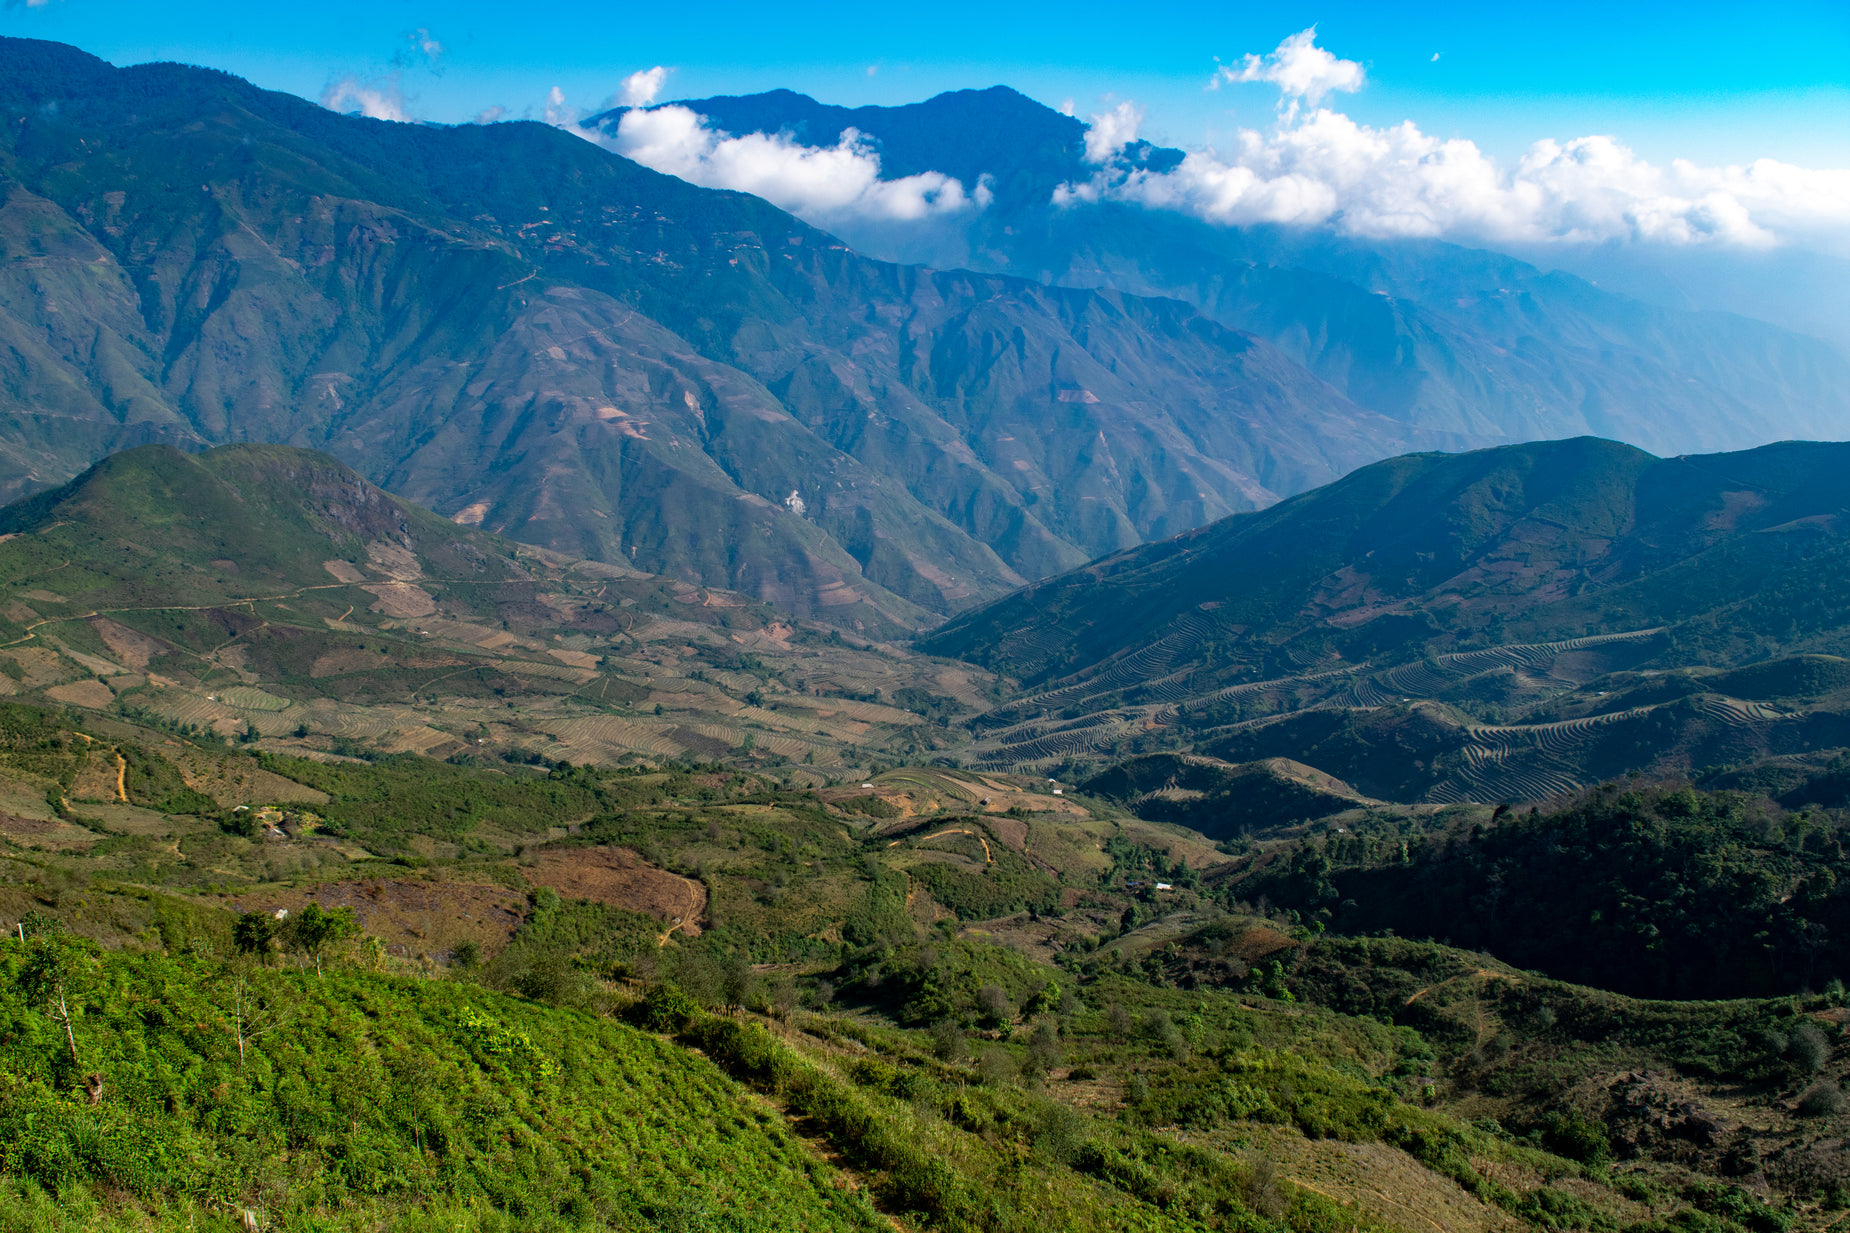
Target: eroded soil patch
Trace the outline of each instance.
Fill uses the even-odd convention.
[[[503,948],[524,918],[527,905],[524,893],[500,885],[439,881],[366,879],[243,896],[231,901],[237,910],[273,912],[281,907],[296,913],[311,900],[324,908],[350,907],[367,933],[383,941],[389,953],[405,957],[426,955],[446,962],[464,940],[474,941],[489,956]]]
[[[537,864],[523,871],[534,884],[551,888],[564,897],[589,900],[657,917],[690,936],[698,935],[708,902],[705,885],[652,866],[633,851],[623,848],[598,847],[560,850],[542,854]]]

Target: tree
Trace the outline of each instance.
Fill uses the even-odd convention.
[[[285,1026],[291,1017],[289,1004],[282,989],[274,983],[275,977],[246,958],[234,961],[223,968],[212,1001],[224,1018],[238,1048],[240,1068],[244,1064],[248,1046],[258,1038]]]
[[[319,978],[324,957],[330,949],[358,935],[361,931],[359,923],[350,908],[338,907],[328,912],[312,901],[284,925],[283,933],[290,948],[303,954],[313,962]]]
[[[42,1009],[44,1013],[63,1028],[73,1067],[80,1064],[68,991],[78,973],[77,957],[59,930],[42,927],[39,932],[27,940],[25,960],[21,967],[19,979],[22,991],[28,1001]]]
[[[233,926],[233,939],[238,952],[247,955],[267,955],[273,948],[281,923],[277,917],[269,913],[259,911],[240,913]]]
[[[23,996],[63,1030],[71,1066],[74,1070],[82,1066],[75,1034],[72,1001],[79,985],[96,963],[86,944],[68,936],[59,922],[43,918],[34,913],[20,921],[20,931],[25,940],[25,953],[17,979]],[[85,1085],[92,1106],[100,1103],[105,1082],[99,1071],[86,1076]]]
[[[759,982],[756,974],[745,957],[737,955],[725,957],[720,966],[720,991],[723,1003],[728,1010],[736,1012],[749,1001]]]
[[[978,989],[977,1000],[980,1021],[987,1027],[998,1028],[1008,1023],[1013,1018],[1013,1008],[1005,990],[994,984],[987,984]]]

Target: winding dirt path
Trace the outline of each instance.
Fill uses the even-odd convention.
[[[992,852],[986,838],[981,834],[971,830],[960,828],[951,828],[922,837],[914,842],[924,842],[950,834],[959,834],[971,836],[977,838],[985,851],[986,863],[995,864]],[[906,840],[902,839],[889,842],[889,847],[897,846]]]

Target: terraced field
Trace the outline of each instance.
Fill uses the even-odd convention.
[[[1039,768],[1071,760],[1100,760],[1126,742],[1186,723],[1185,713],[1206,712],[1228,703],[1267,701],[1279,712],[1330,707],[1366,709],[1443,696],[1461,682],[1488,670],[1513,669],[1545,677],[1562,655],[1595,651],[1602,647],[1647,643],[1662,631],[1650,629],[1537,644],[1517,644],[1446,655],[1376,671],[1365,664],[1314,664],[1315,671],[1200,690],[1193,687],[1198,673],[1192,666],[1170,672],[1171,666],[1214,629],[1211,616],[1192,612],[1164,640],[1115,661],[1077,681],[1065,681],[1004,704],[984,719],[1006,724],[986,730],[970,751],[972,764],[988,769]],[[1190,736],[1202,736],[1206,730],[1190,728]]]
[[[1674,703],[1660,703],[1534,725],[1474,725],[1466,728],[1466,739],[1460,750],[1463,765],[1426,796],[1432,803],[1512,803],[1545,801],[1586,786],[1594,779],[1584,771],[1586,751],[1606,729],[1653,714]],[[1797,716],[1766,704],[1712,694],[1694,699],[1694,707],[1703,717],[1736,729]]]

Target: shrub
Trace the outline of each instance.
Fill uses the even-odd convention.
[[[985,1027],[998,1028],[1008,1023],[1013,1018],[1013,1009],[1006,991],[999,985],[987,984],[978,989],[977,1004],[981,1021]]]
[[[1018,1071],[1017,1064],[1008,1050],[1001,1048],[994,1048],[983,1051],[978,1062],[978,1072],[980,1079],[985,1085],[1000,1086],[1008,1083],[1014,1079]]]
[[[1820,1080],[1807,1088],[1798,1101],[1797,1109],[1801,1115],[1809,1117],[1829,1116],[1843,1113],[1847,1103],[1845,1093],[1834,1081]]]
[[[1822,1068],[1830,1058],[1831,1048],[1824,1034],[1815,1023],[1807,1021],[1800,1024],[1792,1031],[1786,1046],[1787,1055],[1797,1067],[1806,1072],[1815,1072]]]
[[[968,1044],[963,1032],[951,1021],[947,1019],[933,1025],[930,1031],[931,1049],[934,1057],[943,1062],[952,1063],[964,1060],[968,1055]]]
[[[646,994],[642,1004],[643,1023],[651,1029],[660,1032],[681,1032],[701,1013],[700,1004],[673,982],[664,982],[652,987]]]

